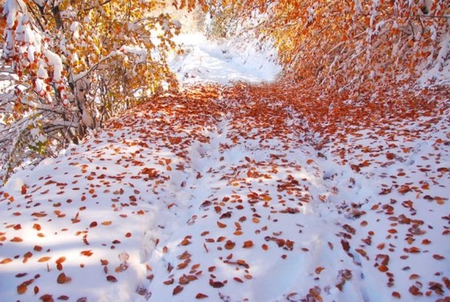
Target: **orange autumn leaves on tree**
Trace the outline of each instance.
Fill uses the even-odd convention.
[[[380,81],[391,83],[410,78],[417,78],[422,71],[435,67],[439,69],[449,54],[442,42],[448,37],[450,29],[449,13],[450,9],[446,0],[429,1],[425,0],[407,1],[383,1],[379,0],[363,1],[357,0],[353,1],[283,0],[272,2],[256,0],[245,1],[225,0],[222,7],[216,9],[216,20],[231,33],[235,30],[227,27],[237,20],[258,19],[258,24],[251,23],[248,29],[254,31],[261,39],[272,41],[279,51],[280,60],[297,79],[313,79],[323,87],[336,87],[353,90],[363,85],[379,85]]]
[[[181,24],[162,12],[160,1],[126,1],[122,0],[106,1],[54,1],[6,0],[3,12],[5,27],[2,58],[2,80],[11,83],[1,92],[0,119],[4,125],[0,130],[0,165],[1,169],[0,180],[5,180],[15,168],[24,162],[35,164],[44,158],[55,155],[70,143],[78,143],[90,129],[101,127],[106,120],[131,107],[138,99],[155,93],[164,83],[171,88],[177,88],[176,79],[167,64],[167,56],[176,46],[172,39],[180,30]]]

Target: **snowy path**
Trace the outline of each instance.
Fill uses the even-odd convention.
[[[275,63],[275,54],[270,52],[261,53],[256,49],[258,45],[251,45],[237,41],[220,42],[216,41],[208,41],[204,35],[200,34],[191,34],[187,35],[181,35],[176,39],[177,43],[181,44],[185,53],[181,56],[172,58],[170,63],[171,69],[177,73],[179,80],[185,84],[197,84],[218,83],[223,85],[227,85],[231,82],[241,81],[251,83],[269,82],[274,80],[277,74],[281,71],[281,67]]]
[[[312,124],[314,117],[305,116],[302,107],[271,88],[237,85],[230,87],[209,87],[191,87],[178,95],[163,95],[110,122],[108,128],[57,158],[47,160],[34,169],[18,172],[0,191],[0,301],[49,301],[56,300],[85,301],[284,301],[434,301],[449,295],[449,245],[445,244],[450,231],[448,189],[450,185],[449,106],[416,119],[398,123],[388,120],[379,128],[338,133],[319,150]],[[192,39],[191,50],[179,63],[181,77],[187,72],[186,82],[234,80],[268,80],[275,75],[269,62],[240,64],[242,56],[227,59],[221,48]]]

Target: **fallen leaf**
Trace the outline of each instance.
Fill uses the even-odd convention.
[[[18,286],[17,287],[17,292],[19,295],[24,294],[27,290],[27,285],[23,283]]]
[[[175,295],[179,294],[184,288],[181,286],[180,285],[176,286],[173,290],[173,293],[171,294]]]
[[[80,254],[88,257],[92,256],[93,252],[90,250],[83,250],[85,251],[81,251]]]
[[[67,283],[71,281],[71,278],[68,277],[64,274],[66,273],[60,273],[57,278],[57,283],[59,284],[63,284]]]
[[[5,264],[9,263],[13,261],[11,258],[7,258],[3,259],[0,263],[1,264]]]
[[[318,267],[315,269],[315,273],[318,274],[319,274],[323,271],[322,270],[326,269],[323,267]]]
[[[52,302],[54,301],[52,295],[48,294],[45,294],[41,296],[40,299],[41,300],[44,302]]]
[[[249,248],[253,247],[254,243],[253,245],[253,241],[249,240],[247,241],[245,241],[243,245],[243,248]]]
[[[118,281],[116,277],[112,275],[109,275],[106,277],[107,281],[112,282],[116,282]]]
[[[198,293],[195,298],[198,299],[202,299],[210,297],[209,296],[205,294],[201,293]]]

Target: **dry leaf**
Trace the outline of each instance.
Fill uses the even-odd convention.
[[[253,245],[253,241],[249,240],[247,241],[245,241],[243,245],[243,248],[249,248],[253,247],[254,243]]]
[[[109,276],[106,276],[107,281],[112,282],[116,282],[118,281],[116,277],[112,275],[107,275]]]
[[[68,277],[64,274],[66,273],[60,273],[57,278],[57,283],[59,284],[63,284],[67,283],[71,281],[71,278]]]
[[[179,286],[176,286],[173,290],[172,294],[175,295],[179,294],[184,288],[182,286],[178,285]]]
[[[7,258],[3,259],[0,263],[1,264],[5,264],[9,263],[13,261],[11,258]]]
[[[197,299],[201,299],[208,298],[208,295],[202,293],[198,293],[195,298]]]
[[[83,250],[85,251],[81,251],[80,254],[88,257],[92,256],[93,252],[90,250]]]
[[[45,262],[51,259],[51,257],[47,256],[43,257],[42,256],[39,260],[38,258],[38,262]]]
[[[318,267],[315,269],[315,273],[318,274],[319,274],[323,271],[322,270],[326,269],[323,267]]]
[[[19,295],[24,294],[27,290],[27,285],[23,283],[18,286],[17,287],[17,292]]]

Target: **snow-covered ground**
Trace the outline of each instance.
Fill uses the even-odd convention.
[[[445,106],[437,116],[426,116],[412,122],[356,132],[340,137],[317,151],[309,140],[312,136],[304,122],[304,117],[287,104],[274,98],[250,99],[244,88],[239,95],[223,89],[204,86],[193,86],[178,96],[161,96],[112,121],[107,129],[54,159],[48,159],[34,169],[17,172],[0,191],[0,301],[46,301],[57,300],[80,301],[368,301],[434,301],[449,296],[450,278],[450,210],[449,206],[450,166],[450,111]],[[231,44],[212,43],[196,35],[184,37],[187,54],[171,63],[186,84],[272,81],[280,69],[263,55],[244,53]]]
[[[265,51],[261,52],[262,45],[245,43],[240,43],[237,39],[229,41],[213,41],[207,40],[203,34],[197,33],[179,35],[175,40],[184,51],[183,55],[173,57],[170,63],[171,69],[177,73],[179,81],[185,84],[195,84],[200,83],[204,84],[213,83],[218,83],[224,85],[239,81],[251,83],[270,82],[275,80],[282,68],[276,62],[276,54],[275,50],[266,47]]]

